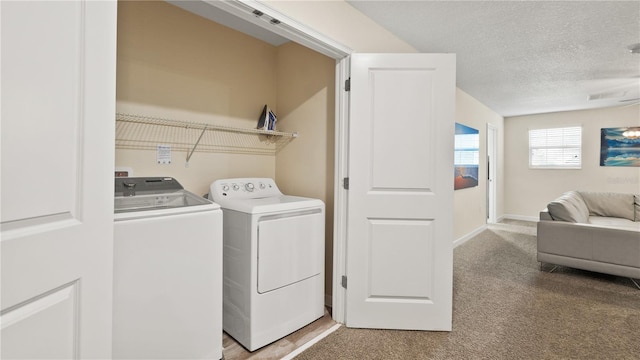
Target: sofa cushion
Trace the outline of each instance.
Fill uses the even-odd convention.
[[[590,216],[588,222],[593,225],[596,225],[601,227],[605,227],[621,229],[630,230],[636,231],[640,233],[640,222],[631,221],[627,219],[616,217]],[[638,234],[638,238],[640,242],[640,234]]]
[[[640,194],[636,194],[635,196],[634,194],[635,202],[635,221],[640,221]]]
[[[547,208],[551,217],[555,220],[577,223],[588,223],[589,211],[580,194],[575,191],[570,191],[563,194],[559,197],[548,204]]]
[[[627,219],[633,221],[635,220],[634,201],[634,194],[628,194],[604,192],[581,192],[579,193],[587,206],[590,215],[610,217],[615,217]]]

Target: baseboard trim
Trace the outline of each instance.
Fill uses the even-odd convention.
[[[506,214],[501,217],[504,219],[517,220],[526,221],[530,221],[535,222],[539,221],[539,218],[535,216],[529,216],[510,214]]]
[[[296,349],[292,352],[280,359],[282,360],[287,360],[294,359],[298,355],[327,336],[335,331],[343,325],[338,323],[333,326],[322,333],[313,339],[309,341],[300,347]]]
[[[457,239],[453,242],[453,246],[454,248],[464,243],[477,235],[486,229],[487,229],[487,225],[486,224],[482,226],[463,236]]]

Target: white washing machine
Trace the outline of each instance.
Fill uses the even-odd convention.
[[[249,350],[253,351],[285,336],[323,316],[324,310],[324,204],[321,200],[287,195],[281,193],[273,180],[268,178],[238,178],[214,181],[211,185],[209,197],[221,206],[223,211],[223,330]]]
[[[113,359],[222,359],[222,212],[219,205],[187,191],[173,178],[157,177],[153,178],[115,178],[113,345]]]

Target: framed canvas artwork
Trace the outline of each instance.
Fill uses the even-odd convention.
[[[617,166],[640,167],[640,127],[621,127],[617,128],[601,128],[601,139],[600,166]]]
[[[455,128],[454,171],[454,190],[478,186],[479,150],[479,130],[457,123],[455,123]]]

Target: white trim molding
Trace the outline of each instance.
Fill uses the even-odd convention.
[[[454,239],[453,246],[454,248],[458,247],[472,238],[476,236],[489,227],[485,224],[485,225],[481,226],[469,233],[455,240]]]
[[[511,214],[503,214],[505,215],[501,216],[501,220],[504,219],[516,220],[527,221],[537,222],[539,221],[539,217],[535,216],[530,216]]]

